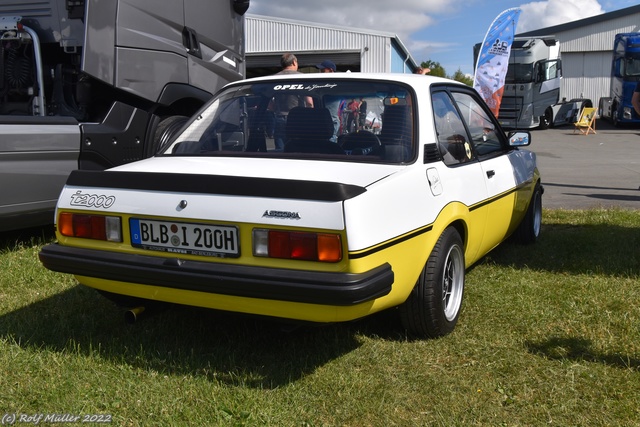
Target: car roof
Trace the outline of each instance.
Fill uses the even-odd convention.
[[[277,74],[266,76],[252,78],[229,84],[232,85],[242,83],[244,84],[249,83],[279,80],[306,80],[310,79],[319,80],[333,80],[338,79],[342,80],[346,79],[351,80],[372,80],[404,83],[413,86],[429,86],[435,83],[445,83],[466,86],[462,83],[449,79],[434,76],[400,73],[372,73],[350,72],[338,72],[336,73],[311,73],[289,74]]]

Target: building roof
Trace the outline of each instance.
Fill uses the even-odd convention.
[[[516,34],[516,37],[524,37],[542,35],[554,34],[590,25],[596,24],[623,17],[640,12],[640,5],[638,5],[625,8],[578,20],[573,21],[563,24],[548,27],[526,32]]]

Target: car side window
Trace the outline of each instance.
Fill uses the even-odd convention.
[[[435,127],[437,135],[439,150],[445,164],[451,166],[467,162],[471,160],[472,154],[465,126],[448,93],[444,91],[440,91],[432,93],[432,103],[434,114]]]
[[[471,142],[478,156],[484,156],[503,151],[504,146],[496,131],[496,126],[488,114],[474,98],[470,94],[461,92],[453,92],[453,96],[470,133],[471,138]]]

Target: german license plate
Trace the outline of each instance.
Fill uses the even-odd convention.
[[[239,246],[238,231],[236,227],[178,222],[147,220],[131,218],[130,222],[131,246],[152,250],[182,254],[222,257],[239,257]]]

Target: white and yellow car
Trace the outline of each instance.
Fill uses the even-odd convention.
[[[50,270],[74,274],[79,282],[124,303],[144,305],[146,301],[158,301],[312,322],[345,322],[397,306],[404,326],[416,336],[438,337],[453,331],[461,310],[466,269],[511,235],[528,244],[540,236],[542,188],[534,154],[520,147],[530,144],[529,132],[517,132],[507,137],[474,89],[450,80],[420,75],[337,73],[282,75],[247,80],[228,85],[166,143],[155,157],[103,171],[74,171],[59,197],[56,214],[57,243],[43,247],[39,257]],[[359,118],[345,108],[351,102],[366,103]]]

